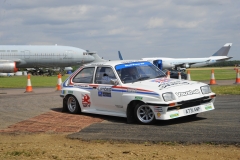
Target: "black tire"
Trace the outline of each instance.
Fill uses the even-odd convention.
[[[76,98],[76,97],[73,96],[73,95],[69,95],[71,96],[68,96],[67,101],[67,107],[69,112],[73,114],[76,114],[81,112],[81,110],[78,102]]]
[[[134,111],[135,118],[139,123],[144,124],[152,124],[156,121],[154,113],[151,108],[147,105],[142,103],[139,103],[135,106]]]
[[[63,99],[63,105],[62,112],[68,112],[67,101],[67,97],[66,97],[64,98]]]

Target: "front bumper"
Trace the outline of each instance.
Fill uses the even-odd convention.
[[[215,109],[213,103],[211,102],[209,102],[207,103],[195,106],[184,108],[181,109],[181,106],[177,107],[176,108],[172,110],[167,110],[166,108],[168,107],[162,107],[162,110],[159,110],[159,105],[157,110],[156,107],[157,106],[153,106],[155,109],[154,114],[155,112],[155,118],[158,120],[167,120],[182,117],[191,115],[196,114],[203,112],[210,111]],[[161,111],[163,112],[160,112]]]

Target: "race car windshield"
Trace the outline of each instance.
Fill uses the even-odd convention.
[[[118,75],[123,83],[132,83],[137,81],[141,81],[149,79],[153,79],[159,77],[164,77],[165,75],[165,73],[164,73],[156,67],[156,66],[149,62],[131,62],[133,63],[128,63],[116,65],[115,68],[118,74]]]

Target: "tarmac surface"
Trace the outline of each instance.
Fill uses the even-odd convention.
[[[26,89],[0,89],[0,133],[8,133],[25,132],[29,133],[36,132],[44,132],[49,133],[53,132],[62,133],[67,133],[69,138],[87,140],[109,140],[132,141],[172,142],[195,143],[213,143],[236,144],[240,144],[240,115],[240,95],[227,95],[223,96],[217,95],[215,103],[215,110],[198,114],[197,118],[191,118],[185,117],[167,121],[157,121],[157,124],[151,125],[127,124],[126,119],[122,118],[89,114],[83,114],[75,115],[61,112],[62,104],[62,98],[60,98],[60,91],[58,91],[54,88],[33,88],[33,93],[24,93]],[[234,83],[234,80],[226,80],[222,81],[217,81],[217,85],[229,85]]]
[[[196,143],[237,144],[240,144],[240,115],[239,117],[240,109],[240,95],[236,96],[218,96],[215,103],[215,110],[198,114],[199,115],[195,118],[184,117],[167,121],[157,121],[157,124],[151,125],[127,124],[125,120],[119,118],[110,119],[101,123],[96,123],[89,126],[83,129],[79,132],[68,135],[68,137],[73,138],[87,140],[97,139],[98,140],[113,140],[130,141],[134,141],[169,142]]]

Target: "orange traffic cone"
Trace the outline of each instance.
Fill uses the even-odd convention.
[[[28,74],[27,77],[27,82],[26,91],[24,93],[30,92],[34,92],[32,90],[31,80],[30,79],[30,74]]]
[[[191,80],[190,73],[189,69],[188,71],[187,69],[187,80]]]
[[[233,84],[240,84],[240,79],[239,72],[240,70],[238,68],[236,71],[236,82]]]
[[[237,65],[235,65],[234,68],[234,70],[237,70]]]
[[[209,86],[210,85],[216,85],[215,77],[214,74],[214,70],[212,68],[211,73],[211,77]]]
[[[178,79],[182,80],[181,79],[181,72],[178,72]]]
[[[170,71],[167,71],[167,79],[170,79]]]
[[[61,74],[58,74],[58,79],[56,88],[57,90],[61,90],[62,79],[61,78]]]

